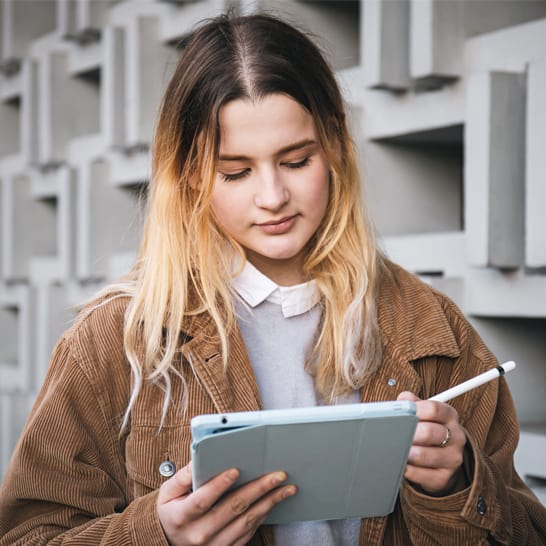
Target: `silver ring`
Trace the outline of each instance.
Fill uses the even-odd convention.
[[[450,429],[446,426],[446,435],[444,439],[439,445],[438,447],[445,447],[449,442],[451,438],[451,433]]]

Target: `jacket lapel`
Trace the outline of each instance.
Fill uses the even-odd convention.
[[[382,345],[386,355],[398,362],[410,362],[428,356],[445,356],[454,358],[460,356],[460,349],[445,314],[439,299],[435,296],[434,290],[410,273],[393,264],[389,264],[381,276],[381,283],[377,300],[377,313]]]
[[[181,350],[184,357],[190,362],[194,373],[212,400],[217,412],[252,411],[261,409],[262,405],[255,377],[239,328],[235,326],[228,339],[229,347],[229,362],[226,370],[223,364],[220,338],[214,323],[210,315],[204,313],[195,317],[188,326],[185,336],[190,340],[182,345]]]

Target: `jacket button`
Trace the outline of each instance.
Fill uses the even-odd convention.
[[[159,472],[162,476],[166,477],[170,477],[174,475],[176,471],[176,465],[172,462],[168,460],[166,460],[161,463],[159,467]]]
[[[486,514],[487,509],[485,500],[482,496],[478,496],[476,508],[478,513],[482,516]]]

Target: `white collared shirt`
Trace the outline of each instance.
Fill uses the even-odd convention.
[[[315,280],[288,287],[279,286],[246,260],[244,268],[232,281],[233,287],[242,300],[234,302],[241,332],[256,378],[264,409],[278,409],[294,407],[306,407],[324,404],[316,391],[313,378],[304,367],[317,335],[322,311],[320,304],[321,296]],[[357,391],[339,399],[338,403],[359,403],[359,393]]]
[[[280,286],[263,274],[247,260],[243,270],[232,282],[234,288],[247,304],[254,308],[263,302],[267,301],[281,305],[282,313],[285,318],[291,317],[302,314],[308,311],[320,301],[320,294],[315,280],[288,287]]]
[[[290,287],[280,287],[247,261],[242,271],[232,282],[235,289],[242,301],[236,299],[235,306],[239,325],[256,378],[264,409],[273,409],[312,406],[319,404],[320,400],[316,392],[313,378],[305,369],[306,359],[315,338],[321,315],[320,296],[315,280]]]

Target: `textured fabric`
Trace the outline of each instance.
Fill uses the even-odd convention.
[[[274,539],[276,544],[284,545],[305,546],[353,546],[358,545],[359,535],[359,519],[343,519],[343,520],[308,522],[296,523],[278,526],[274,528]]]
[[[320,319],[320,307],[316,306],[306,313],[288,318],[284,317],[279,305],[266,301],[250,311],[236,304],[239,326],[245,346],[251,362],[261,399],[263,409],[276,409],[286,407],[305,407],[317,405],[319,401],[313,378],[304,368],[305,356],[314,339]]]
[[[173,401],[160,431],[162,391],[148,382],[142,388],[125,434],[118,434],[130,391],[130,376],[122,345],[123,318],[127,300],[120,297],[81,316],[58,342],[44,383],[8,469],[0,494],[0,546],[40,544],[142,546],[167,545],[156,512],[157,489],[165,479],[158,472],[159,463],[169,458],[179,468],[188,462],[191,442],[189,422],[193,414],[260,409],[260,396],[239,330],[230,339],[231,354],[227,372],[223,372],[219,339],[209,314],[188,318],[183,331],[177,366],[188,384],[187,411],[183,408],[182,382],[173,376]],[[503,377],[452,400],[470,441],[464,469],[471,479],[469,488],[448,497],[434,498],[423,495],[404,482],[394,512],[386,517],[364,519],[361,524],[360,545],[476,546],[488,544],[537,545],[546,544],[546,511],[514,472],[512,458],[518,437],[518,428],[511,397]],[[424,399],[496,365],[496,360],[451,301],[393,265],[391,275],[385,274],[379,295],[378,310],[384,354],[382,366],[361,390],[362,401],[392,400],[403,390],[411,390]],[[271,528],[261,527],[251,544],[272,544]]]

